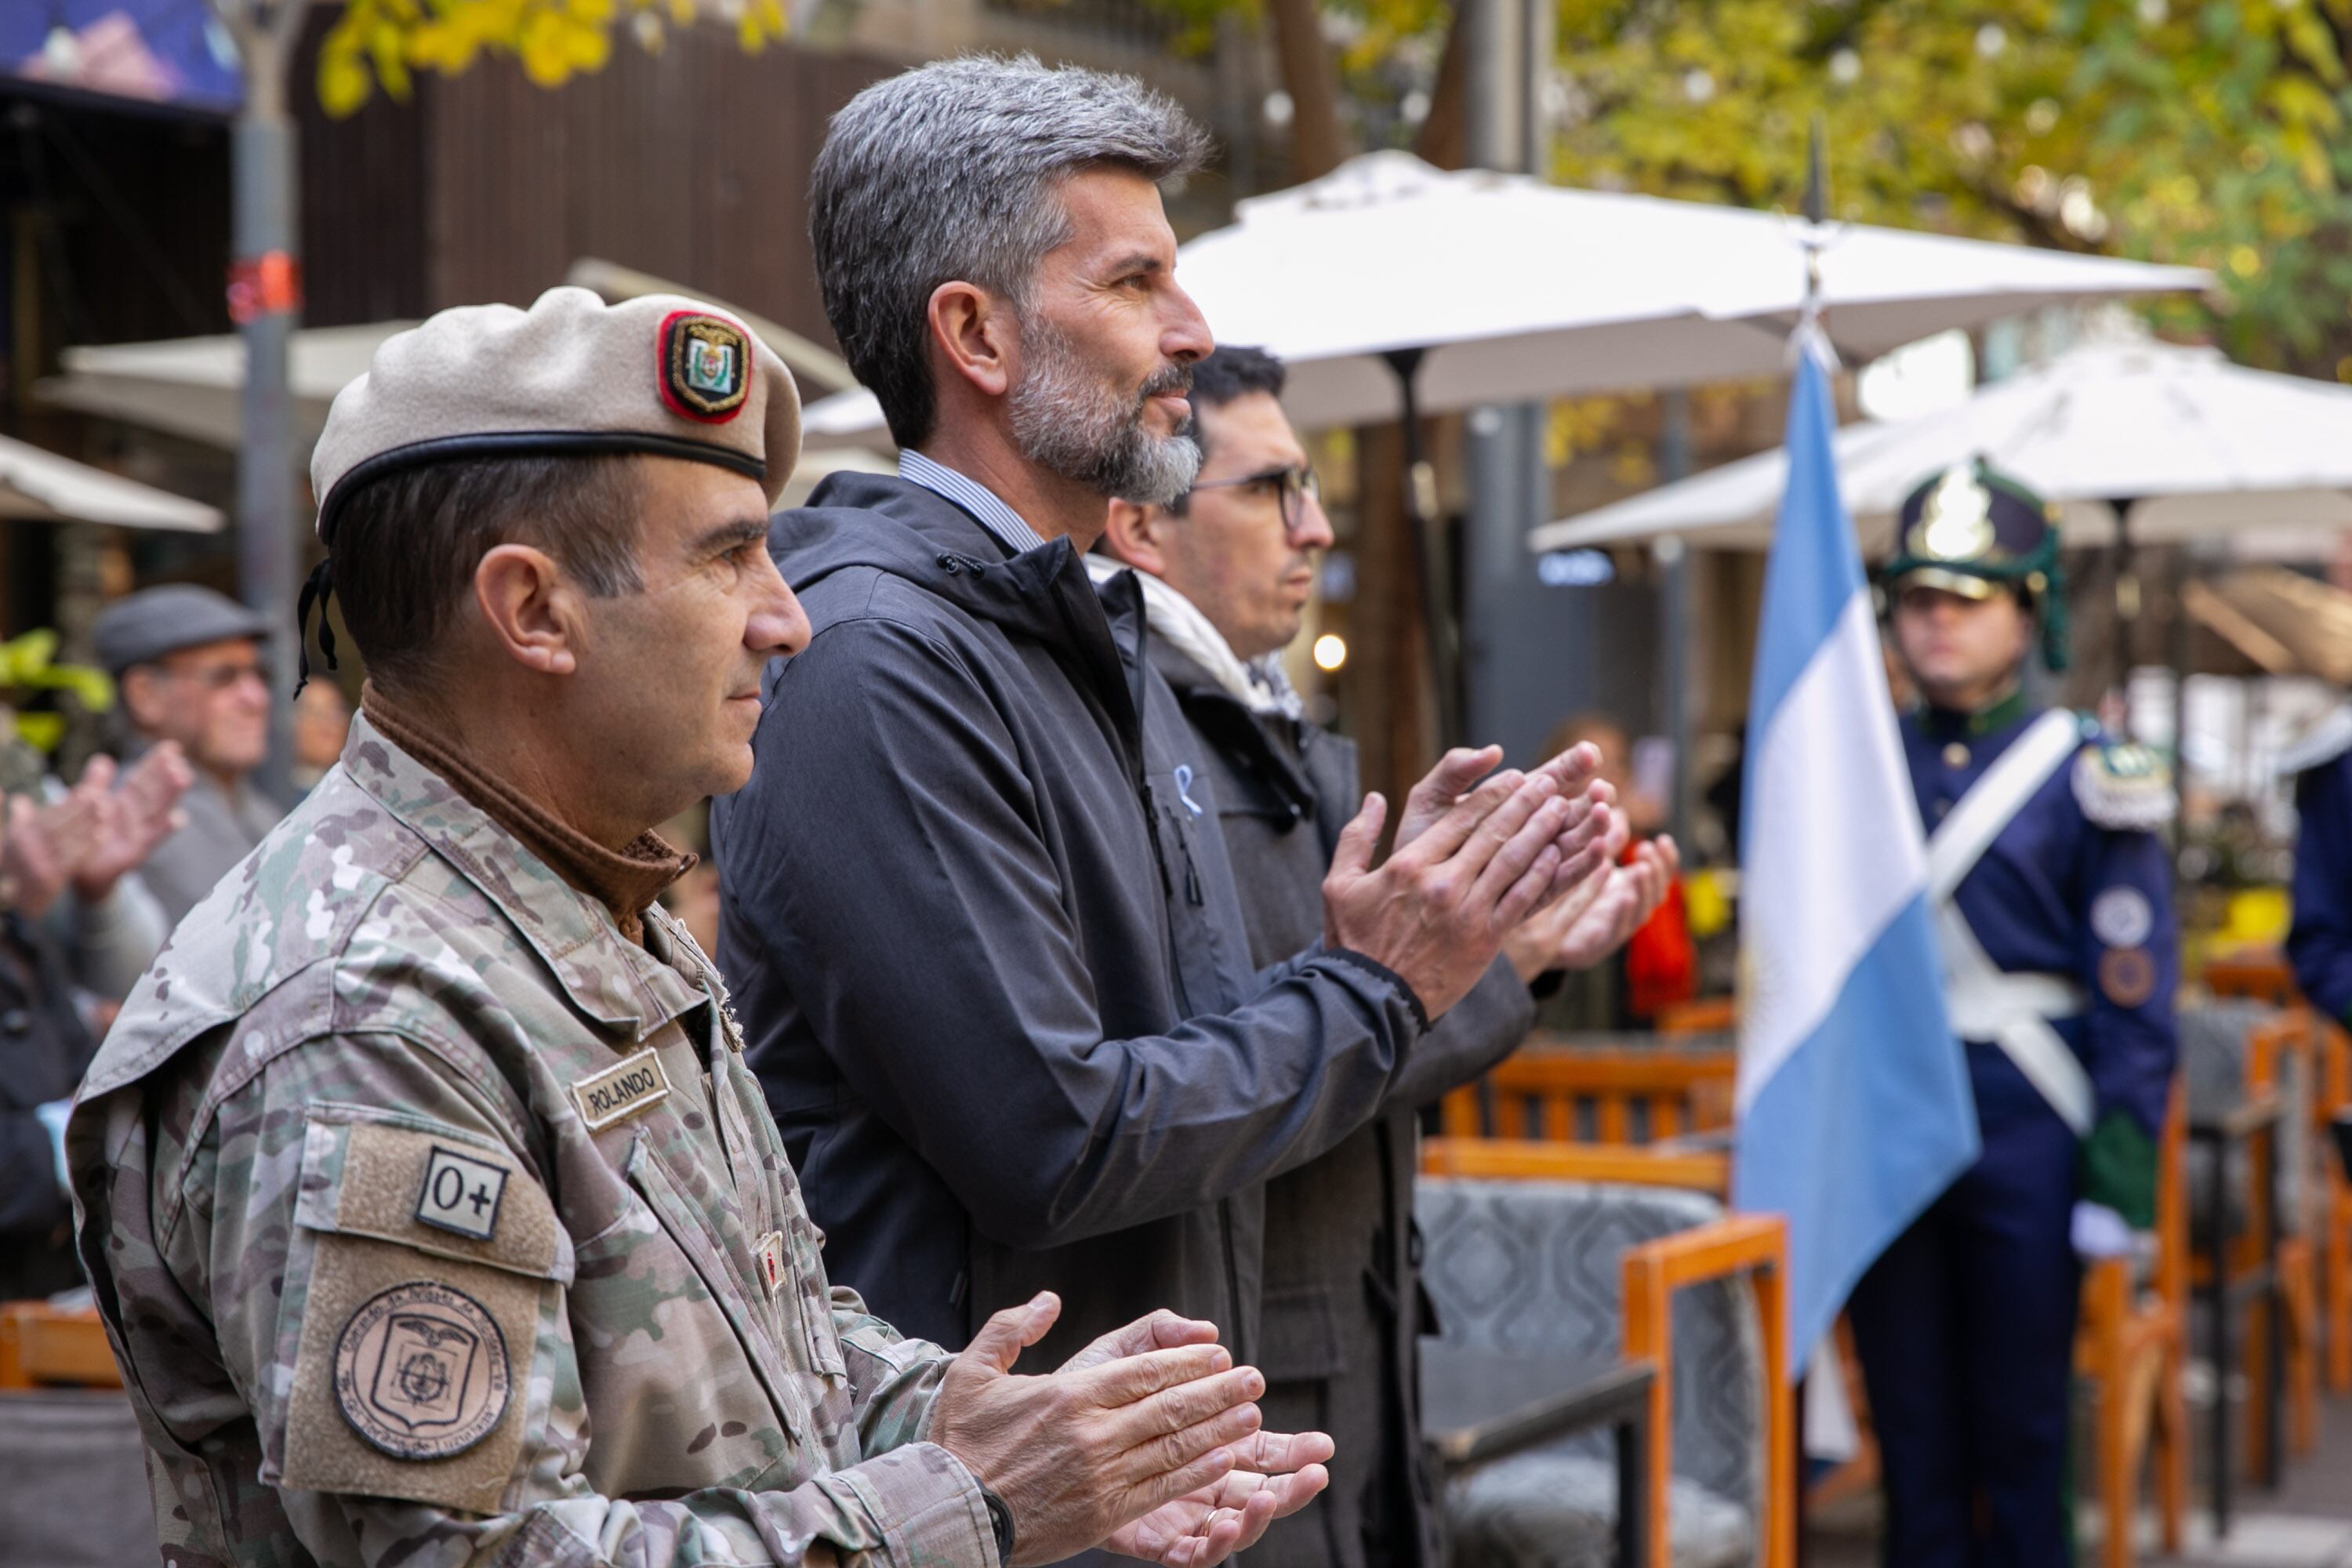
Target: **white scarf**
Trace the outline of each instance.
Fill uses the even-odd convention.
[[[1150,574],[1139,571],[1149,627],[1207,672],[1219,687],[1257,714],[1278,714],[1296,721],[1304,719],[1304,706],[1282,666],[1279,651],[1245,662],[1235,654],[1225,637],[1187,596]],[[1091,552],[1083,558],[1089,574],[1098,585],[1132,568],[1109,556]]]

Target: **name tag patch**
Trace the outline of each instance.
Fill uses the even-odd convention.
[[[769,1295],[772,1298],[782,1290],[785,1276],[785,1248],[784,1237],[781,1231],[771,1231],[760,1238],[755,1252],[760,1275]]]
[[[648,1047],[631,1055],[614,1067],[573,1084],[571,1093],[589,1130],[595,1131],[638,1113],[667,1098],[671,1090],[656,1049]]]
[[[480,1241],[491,1240],[496,1231],[499,1205],[509,1173],[504,1166],[437,1143],[430,1151],[415,1212],[417,1222]]]

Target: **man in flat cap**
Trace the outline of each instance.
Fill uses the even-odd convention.
[[[2053,669],[2064,668],[2067,646],[2054,510],[2017,481],[1976,460],[1927,477],[1901,509],[1896,556],[1884,571],[1893,650],[1921,702],[1901,722],[1903,743],[1925,829],[1951,1022],[1963,1041],[1982,1142],[1981,1157],[1876,1260],[1854,1289],[1850,1309],[1884,1466],[1886,1563],[1942,1568],[1980,1563],[2059,1568],[2072,1557],[2066,1496],[2068,1399],[2083,1258],[2123,1253],[2154,1220],[2157,1146],[2175,1061],[2173,995],[2178,972],[2169,861],[2158,832],[2170,815],[2173,791],[2161,763],[2072,710],[2037,708],[2027,682],[2037,648]]]
[[[231,599],[196,584],[169,584],[135,593],[105,607],[91,628],[97,657],[118,684],[123,716],[142,749],[168,740],[180,744],[195,779],[181,803],[186,824],[157,847],[141,868],[142,879],[163,910],[167,930],[177,924],[285,816],[283,806],[253,784],[250,777],[268,753],[269,694],[262,642],[268,631],[259,617]]]
[[[806,643],[807,623],[764,548],[768,513],[798,450],[798,400],[782,363],[726,314],[675,296],[607,306],[583,289],[555,289],[531,307],[453,310],[388,341],[335,405],[312,461],[332,589],[373,677],[340,765],[201,905],[127,1005],[92,1068],[67,1132],[81,1255],[146,1438],[164,1554],[181,1563],[836,1563],[1011,1568],[1101,1544],[1178,1568],[1208,1568],[1320,1488],[1328,1440],[1260,1431],[1257,1372],[1234,1365],[1209,1325],[1159,1311],[1103,1337],[1052,1376],[1010,1374],[1059,1311],[1044,1292],[995,1315],[961,1356],[900,1336],[826,1280],[812,1226],[716,972],[655,896],[689,864],[651,826],[747,776],[763,663]]]

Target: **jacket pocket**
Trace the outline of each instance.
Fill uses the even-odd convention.
[[[1173,952],[1172,955],[1180,1004],[1186,1016],[1223,1012],[1234,1004],[1215,917],[1219,910],[1209,879],[1213,868],[1202,836],[1218,834],[1216,800],[1206,779],[1187,767],[1146,776],[1147,805],[1151,814]]]
[[[1313,1286],[1266,1292],[1263,1301],[1261,1346],[1256,1363],[1270,1384],[1330,1379],[1346,1370],[1339,1344],[1335,1302],[1328,1287]]]

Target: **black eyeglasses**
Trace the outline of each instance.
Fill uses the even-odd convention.
[[[1234,479],[1197,483],[1191,488],[1193,492],[1219,489],[1257,487],[1277,495],[1286,531],[1295,531],[1304,520],[1305,503],[1309,498],[1320,504],[1319,482],[1311,465],[1287,465]]]

